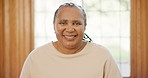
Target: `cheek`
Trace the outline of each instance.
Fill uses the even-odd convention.
[[[82,28],[78,28],[77,31],[78,33],[83,35],[85,30],[85,28],[81,27]]]
[[[62,33],[64,30],[64,28],[59,26],[56,26],[55,29],[56,34],[62,34]]]

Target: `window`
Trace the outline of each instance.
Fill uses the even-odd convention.
[[[127,77],[130,76],[130,6],[130,0],[84,0],[61,0],[55,1],[57,0],[35,0],[35,47],[41,46],[41,45],[51,41],[55,41],[56,39],[53,28],[53,16],[55,11],[58,7],[61,4],[65,2],[73,2],[77,4],[82,6],[85,10],[87,14],[87,22],[86,33],[92,38],[93,42],[100,44],[108,48],[116,61],[121,71],[123,76]],[[93,34],[92,32],[93,30]]]

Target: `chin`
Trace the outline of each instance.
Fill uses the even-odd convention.
[[[80,47],[83,41],[81,40],[82,41],[76,40],[74,41],[64,41],[63,44],[66,48],[70,49],[74,49],[75,48]]]
[[[71,49],[76,48],[78,46],[75,44],[70,42],[70,43],[65,44],[64,42],[64,44],[66,48]]]

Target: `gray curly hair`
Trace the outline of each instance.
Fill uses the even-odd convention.
[[[58,12],[61,7],[66,6],[77,7],[81,9],[79,10],[82,10],[84,18],[84,24],[87,25],[86,20],[86,14],[83,8],[80,6],[73,3],[65,3],[59,6],[59,7],[55,12],[54,16],[53,23],[55,23],[55,20]]]

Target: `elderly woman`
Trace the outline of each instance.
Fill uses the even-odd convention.
[[[106,48],[105,48],[100,45],[84,40],[83,39],[85,35],[84,32],[86,28],[86,15],[84,11],[80,6],[76,5],[73,3],[65,3],[58,8],[55,13],[53,22],[54,24],[54,28],[56,35],[58,41],[52,42],[44,45],[32,51],[28,57],[25,62],[21,73],[20,78],[122,78],[118,68],[112,57]]]

